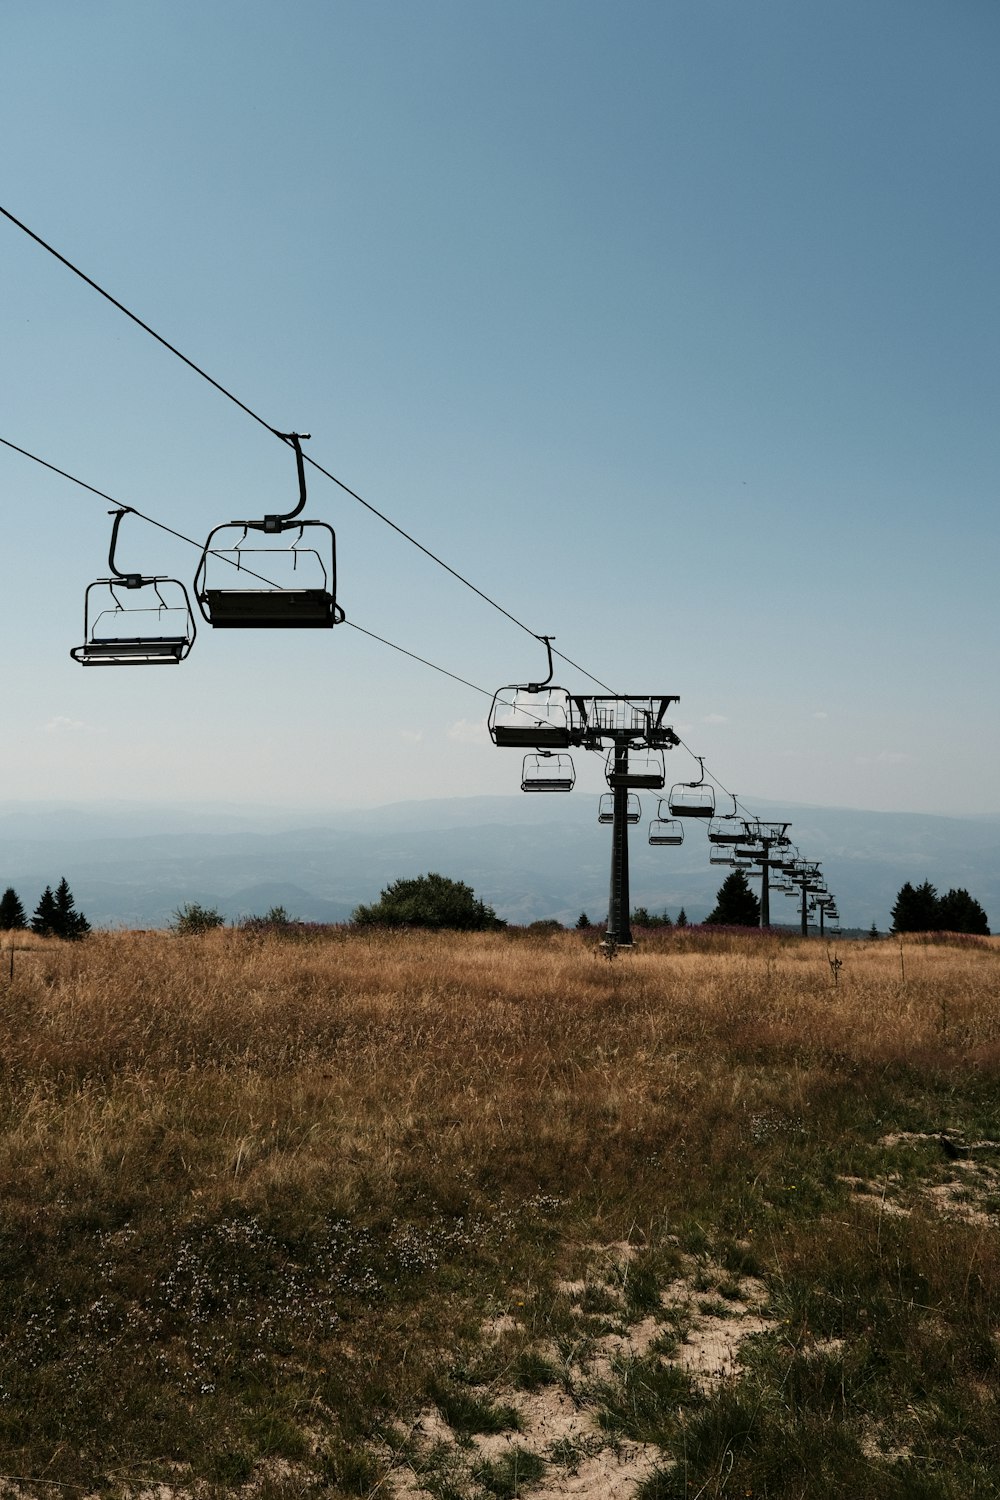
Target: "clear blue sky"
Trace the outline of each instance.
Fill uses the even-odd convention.
[[[1000,11],[993,0],[671,0],[595,3],[591,0],[303,0],[283,5],[252,0],[7,0],[2,12],[2,203],[279,428],[311,431],[310,454],[571,658],[620,690],[680,694],[676,725],[721,780],[749,799],[953,813],[1000,810],[997,681]],[[342,627],[332,632],[203,632],[179,669],[85,671],[73,662],[87,581],[104,573],[110,524],[104,503],[0,448],[6,662],[0,769],[8,797],[236,799],[319,806],[516,790],[520,759],[491,747],[483,728],[488,699]],[[14,228],[0,220],[0,434],[197,539],[219,521],[286,507],[296,488],[289,452]],[[310,510],[337,528],[341,600],[349,619],[488,689],[539,673],[541,648],[325,480],[310,478]],[[191,580],[196,551],[138,522],[122,534],[122,562]],[[598,790],[601,766],[589,756],[577,784]],[[694,763],[675,751],[674,777],[687,780]]]

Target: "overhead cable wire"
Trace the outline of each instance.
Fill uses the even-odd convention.
[[[345,619],[342,623],[349,625],[354,629],[374,640],[462,684],[483,695],[492,699],[494,695],[489,690],[469,681],[425,658],[393,642],[370,631],[350,620]]]
[[[0,436],[0,443],[117,507],[186,543],[203,550],[198,542],[155,518],[117,500],[113,497],[26,449]],[[224,552],[212,549],[211,555],[237,568],[260,581],[276,586],[273,581],[255,572],[244,564],[230,560]]]
[[[0,204],[0,213],[132,321],[235,404],[254,420],[278,437],[283,436],[233,393],[215,379],[82,270],[7,209]]]
[[[114,505],[135,515],[149,524],[165,531],[185,542],[198,546],[192,539],[150,516],[144,514],[132,506],[128,506],[113,497],[35,454],[5,438],[0,437],[0,443],[64,478]]]
[[[84,282],[266,430],[283,442],[288,443],[288,436],[277,429],[227,387],[212,376],[74,263],[7,209],[0,204],[0,213]],[[538,633],[477,586],[470,580],[311,456],[303,453],[304,460],[366,509],[521,630],[538,640]],[[607,685],[557,651],[559,657],[602,687]]]

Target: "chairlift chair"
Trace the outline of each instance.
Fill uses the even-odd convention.
[[[598,821],[603,824],[612,824],[614,820],[614,794],[609,792],[601,795],[599,804]],[[639,823],[641,816],[641,805],[639,797],[634,793],[629,793],[627,799],[626,823],[633,825]]]
[[[537,638],[545,643],[548,654],[549,676],[542,682],[504,686],[495,693],[488,720],[488,728],[493,743],[499,747],[534,749],[565,749],[570,745],[571,715],[569,694],[565,689],[551,684],[554,671],[551,646],[552,637],[543,636]]]
[[[724,866],[731,867],[735,865],[735,855],[732,847],[724,845],[711,845],[709,851],[709,863],[716,866]]]
[[[634,749],[629,750],[625,770],[618,770],[616,764],[616,753],[613,748],[608,754],[606,764],[606,779],[610,787],[622,786],[638,789],[661,790],[665,783],[664,757],[662,750]]]
[[[266,515],[261,520],[240,520],[218,525],[209,533],[195,576],[195,594],[202,616],[215,628],[330,628],[344,619],[344,612],[336,602],[336,564],[335,533],[328,523],[315,519],[297,520],[306,503],[306,483],[301,443],[309,434],[278,434],[295,449],[300,501],[289,513]],[[291,541],[278,545],[287,536]],[[257,537],[268,539],[257,544]]]
[[[743,842],[747,837],[746,822],[735,812],[735,797],[734,800],[734,813],[712,817],[707,830],[707,837],[711,843],[721,845],[735,845]]]
[[[129,506],[115,510],[109,554],[109,569],[112,577],[92,581],[85,593],[83,645],[71,649],[70,656],[83,666],[176,665],[189,654],[197,632],[188,594],[181,581],[165,576],[122,572],[116,565],[115,555],[121,518],[132,510]]]
[[[684,842],[684,827],[680,820],[664,816],[667,810],[665,799],[659,799],[657,817],[651,821],[649,826],[648,841],[650,845],[679,846]]]
[[[713,818],[715,811],[715,799],[713,787],[704,780],[704,758],[696,757],[699,761],[701,774],[699,780],[688,783],[678,783],[671,788],[668,799],[671,816],[682,817]],[[741,839],[746,835],[741,831]]]
[[[521,790],[525,792],[570,792],[575,784],[575,767],[571,756],[547,751],[542,751],[524,756],[522,768]]]

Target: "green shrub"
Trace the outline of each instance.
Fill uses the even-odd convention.
[[[214,908],[206,908],[197,903],[187,903],[174,911],[174,920],[170,928],[178,935],[196,935],[224,926],[224,917]]]
[[[452,880],[434,872],[414,879],[400,879],[384,889],[378,902],[370,906],[361,905],[353,912],[352,921],[358,926],[380,926],[400,928],[421,928],[482,931],[504,928],[506,924],[491,908],[476,898],[472,889],[465,883]]]

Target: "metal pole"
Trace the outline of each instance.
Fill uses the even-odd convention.
[[[804,938],[808,936],[807,897],[807,892],[806,890],[807,882],[804,878],[801,883],[801,936]]]
[[[763,853],[762,868],[762,876],[760,910],[760,928],[770,927],[769,889],[769,867],[770,863],[769,856],[771,844],[769,839],[765,838],[762,842]]]
[[[629,860],[628,851],[628,788],[627,784],[628,760],[628,743],[615,743],[614,750],[613,822],[607,941],[618,946],[631,946],[633,941],[630,926]]]
[[[822,901],[818,903],[819,917],[819,934],[822,940],[825,933],[824,921],[826,908],[826,903]]]

